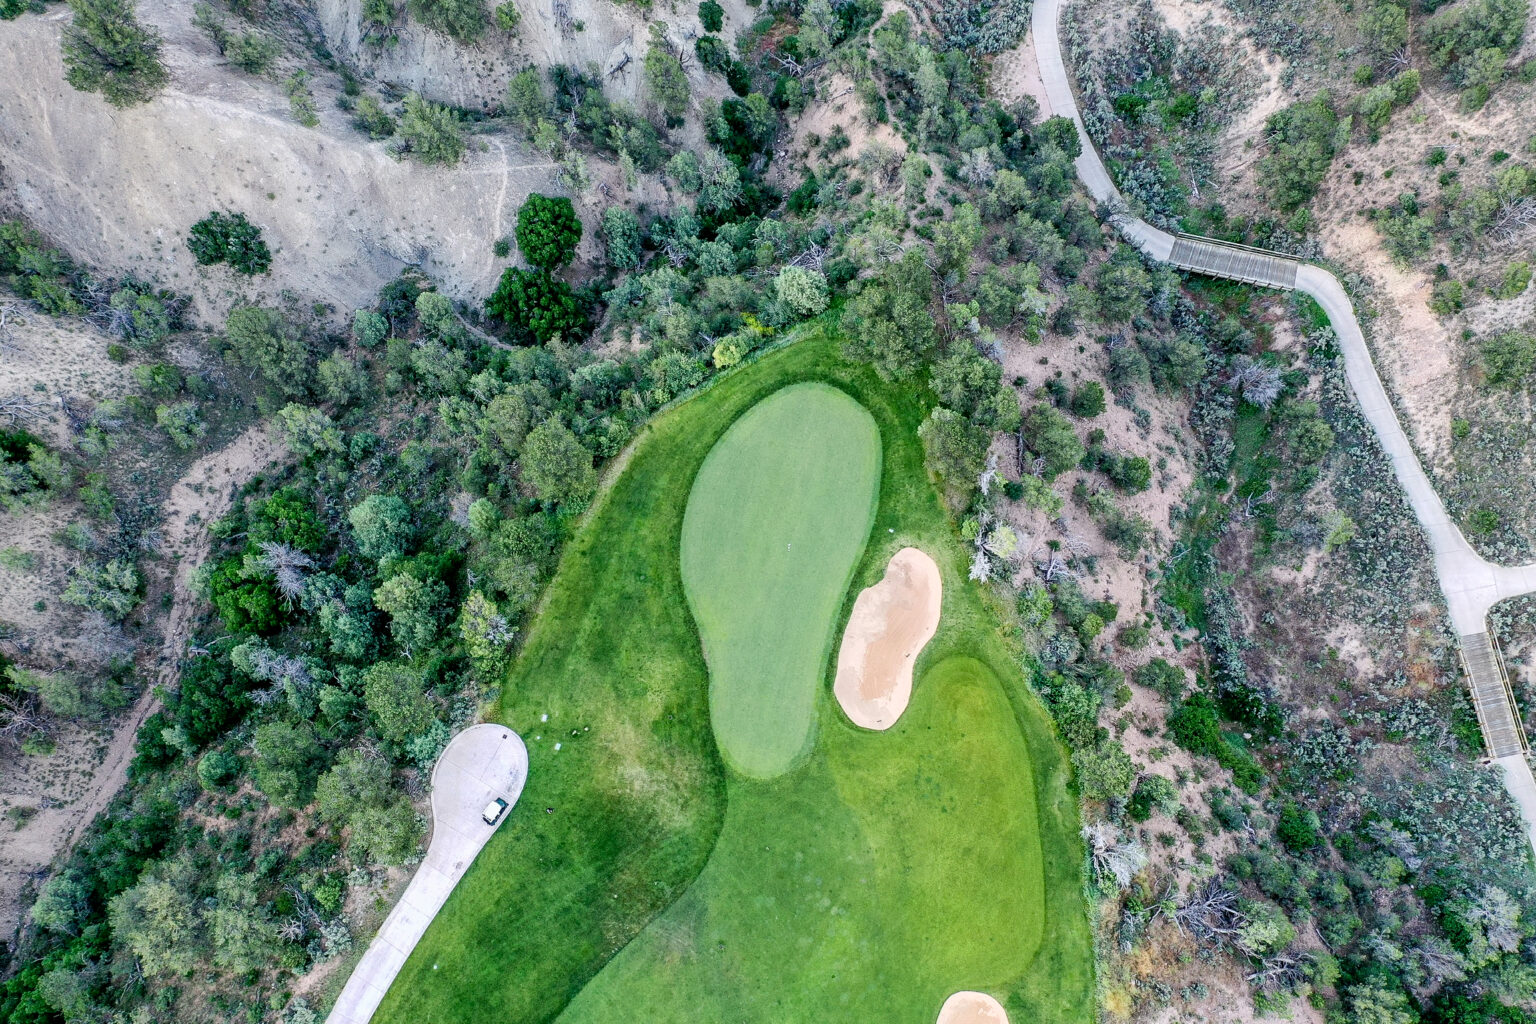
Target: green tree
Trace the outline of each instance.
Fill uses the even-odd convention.
[[[1057,411],[1044,404],[1036,404],[1024,415],[1021,428],[1027,449],[1045,462],[1043,476],[1048,482],[1064,471],[1077,466],[1087,452],[1069,421]]]
[[[597,478],[591,454],[558,417],[550,417],[529,433],[522,448],[520,462],[523,477],[534,489],[540,501],[548,504],[573,507],[583,507],[595,491]]]
[[[642,255],[642,233],[638,220],[633,212],[621,206],[612,206],[604,211],[602,218],[602,230],[608,261],[615,269],[628,270],[638,266]]]
[[[296,725],[283,721],[274,721],[258,727],[253,738],[254,757],[253,773],[256,786],[275,805],[296,808],[306,806],[313,797],[315,786],[324,763],[324,752],[311,725],[306,721]]]
[[[582,225],[569,198],[556,198],[534,193],[520,206],[516,228],[516,236],[519,247],[525,259],[531,266],[552,271],[571,263],[582,234]]]
[[[267,272],[270,268],[272,256],[259,227],[250,223],[245,214],[214,211],[193,225],[189,232],[187,243],[198,265],[228,264],[239,273],[249,276]]]
[[[774,280],[775,294],[779,301],[789,308],[799,320],[816,316],[825,311],[829,301],[827,280],[821,272],[788,265],[781,270]]]
[[[374,348],[388,336],[389,324],[385,317],[375,311],[363,309],[356,311],[353,322],[353,335],[360,346],[366,349]]]
[[[934,251],[941,273],[958,275],[963,277],[968,273],[975,248],[983,238],[983,229],[978,211],[969,203],[962,203],[955,207],[951,215],[934,225]]]
[[[90,912],[91,887],[71,873],[61,872],[53,875],[41,888],[30,912],[31,919],[38,927],[62,935],[76,935]]]
[[[459,617],[460,630],[465,649],[478,665],[487,670],[494,670],[504,659],[516,632],[494,602],[480,590],[472,590],[463,605]]]
[[[201,419],[198,403],[190,399],[177,403],[157,405],[155,409],[155,424],[165,431],[175,446],[184,450],[196,447],[207,433],[207,426]]]
[[[399,574],[389,579],[374,591],[373,598],[376,606],[391,616],[391,631],[397,643],[406,651],[419,651],[428,647],[436,637],[441,606],[448,597],[447,587],[439,580],[423,580],[408,574]]]
[[[1107,323],[1130,321],[1145,311],[1147,294],[1150,289],[1150,279],[1136,251],[1131,246],[1121,245],[1097,272],[1094,289],[1096,294],[1100,319]]]
[[[650,43],[644,61],[644,83],[648,97],[665,116],[670,123],[680,122],[689,105],[691,90],[685,71],[666,40],[666,23],[652,23]]]
[[[706,32],[717,33],[722,30],[724,9],[716,0],[703,0],[698,6],[698,12],[701,24]]]
[[[1068,402],[1068,407],[1072,414],[1081,418],[1093,418],[1103,413],[1106,407],[1106,398],[1103,386],[1098,381],[1085,381],[1073,390]]]
[[[195,967],[208,948],[192,869],[187,863],[179,861],[157,865],[145,872],[135,884],[112,899],[108,916],[114,940],[128,949],[148,977],[184,975]]]
[[[101,93],[110,104],[122,108],[148,101],[163,88],[169,76],[160,58],[160,37],[137,22],[133,0],[68,0],[74,17],[63,33],[62,49],[67,81],[77,90]]]
[[[207,913],[207,924],[213,947],[213,964],[237,974],[247,974],[267,966],[276,954],[278,946],[277,927],[268,914],[259,893],[257,876],[253,873],[228,871],[220,875],[216,884],[214,905]]]
[[[376,730],[383,739],[398,746],[410,738],[426,731],[435,719],[431,703],[426,695],[420,673],[405,664],[384,662],[370,667],[364,675],[364,690],[365,702]]]
[[[341,406],[365,399],[370,391],[370,382],[367,372],[353,360],[338,352],[334,352],[318,364],[317,377],[320,393],[328,401]]]
[[[404,554],[411,542],[414,530],[410,508],[401,498],[391,495],[373,494],[348,511],[348,519],[354,539],[365,558],[378,559]]]
[[[197,766],[197,774],[200,785],[206,790],[213,791],[230,789],[238,779],[244,767],[244,761],[237,755],[223,750],[210,750],[199,759]]]
[[[1134,821],[1143,822],[1149,819],[1153,813],[1171,813],[1178,805],[1178,791],[1173,782],[1161,776],[1148,774],[1139,781],[1127,805],[1127,814]]]
[[[475,43],[485,31],[488,23],[485,0],[408,0],[408,8],[412,16],[431,29],[465,43]]]
[[[340,430],[330,416],[320,409],[296,403],[287,403],[275,416],[288,448],[301,459],[317,454],[340,453],[345,450],[344,440]]]
[[[486,301],[487,313],[502,320],[519,340],[546,342],[558,337],[578,334],[586,327],[586,314],[570,286],[541,269],[531,270],[510,267],[504,272],[496,289]]]
[[[233,308],[225,324],[224,338],[238,361],[257,370],[271,386],[286,395],[296,397],[303,394],[308,386],[310,374],[310,350],[303,337],[276,309],[246,305]]]
[[[901,259],[886,266],[879,276],[867,282],[844,312],[845,352],[852,359],[872,363],[884,379],[905,381],[920,371],[936,344],[937,338],[929,306],[932,290],[932,279],[921,253],[914,249],[908,251]]]
[[[968,495],[985,467],[987,449],[990,441],[989,432],[968,422],[956,411],[939,406],[919,425],[918,434],[923,444],[928,468],[944,481],[950,494],[957,497]]]
[[[404,149],[425,163],[434,164],[456,164],[462,159],[466,148],[458,115],[449,108],[428,102],[415,91],[406,96],[399,126],[399,135],[404,143]]]
[[[1325,90],[1311,99],[1283,109],[1270,116],[1264,131],[1271,151],[1259,163],[1259,176],[1272,204],[1281,211],[1293,211],[1308,202],[1316,192],[1331,163],[1341,136],[1347,137],[1348,121],[1342,128],[1333,108],[1330,94]]]
[[[1301,855],[1316,849],[1322,842],[1320,822],[1316,813],[1302,807],[1294,801],[1287,801],[1282,807],[1276,823],[1276,835],[1287,850],[1296,855]]]
[[[541,76],[537,68],[529,67],[515,74],[509,82],[504,105],[507,113],[525,131],[531,133],[541,120],[545,119],[549,113],[550,102],[544,91]]]

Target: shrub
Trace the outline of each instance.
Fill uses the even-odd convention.
[[[1486,378],[1489,383],[1513,388],[1522,386],[1536,368],[1536,335],[1516,330],[1496,334],[1484,340],[1479,347]]]
[[[411,15],[433,30],[465,43],[475,43],[483,33],[487,25],[485,0],[408,0],[408,7]]]
[[[698,12],[701,23],[706,32],[717,33],[722,30],[724,10],[722,6],[714,0],[704,0],[698,6]]]
[[[1068,403],[1069,410],[1076,416],[1083,418],[1093,418],[1103,413],[1106,407],[1105,390],[1098,381],[1088,381],[1079,385],[1072,393]]]
[[[572,202],[567,198],[554,198],[535,193],[530,195],[519,210],[516,231],[517,242],[524,257],[531,266],[552,271],[570,263],[582,236],[582,224],[575,214]]]
[[[156,425],[163,429],[177,447],[185,450],[195,447],[207,433],[207,427],[200,417],[198,404],[190,399],[177,403],[157,406],[155,410]]]
[[[397,120],[387,112],[378,99],[366,93],[359,97],[353,112],[353,125],[368,135],[370,139],[378,140],[390,138],[397,132]]]
[[[804,319],[818,315],[827,309],[828,302],[828,288],[825,276],[818,271],[789,266],[780,271],[774,281],[775,293],[779,301],[791,309],[797,318]]]
[[[1532,275],[1530,264],[1524,261],[1517,261],[1509,266],[1495,294],[1498,299],[1505,300],[1514,299],[1523,293],[1529,285]]]
[[[1029,451],[1045,461],[1042,474],[1047,482],[1063,472],[1076,466],[1087,453],[1070,422],[1057,411],[1044,404],[1035,404],[1024,417],[1021,427],[1024,442]]]
[[[602,215],[602,229],[608,261],[615,269],[628,270],[638,266],[642,253],[642,233],[638,220],[633,212],[621,206],[611,206]]]
[[[262,236],[260,228],[250,223],[245,214],[214,212],[190,228],[187,244],[197,263],[205,266],[226,262],[237,272],[248,276],[268,272],[272,259],[271,253]]]
[[[581,304],[568,284],[553,277],[545,269],[525,270],[518,268],[507,268],[494,292],[485,302],[489,314],[502,320],[518,340],[546,342],[558,336],[578,334],[586,327],[586,316]]]
[[[461,160],[465,152],[462,128],[457,114],[449,108],[428,102],[417,93],[413,92],[406,97],[398,131],[404,150],[426,163],[441,164],[455,164]]]
[[[1276,824],[1276,835],[1289,852],[1300,856],[1315,849],[1322,843],[1319,819],[1315,812],[1303,808],[1294,801],[1287,801],[1282,808]]]
[[[144,28],[137,22],[133,0],[68,0],[74,17],[62,36],[62,49],[67,81],[77,90],[101,93],[110,104],[120,108],[146,102],[162,89],[168,80],[168,74],[159,56],[161,38],[154,32]]]
[[[1177,806],[1178,791],[1173,782],[1161,776],[1150,775],[1142,778],[1138,783],[1127,805],[1127,814],[1133,820],[1139,822],[1147,821],[1154,813],[1167,813]]]

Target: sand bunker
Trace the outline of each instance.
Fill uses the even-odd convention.
[[[915,659],[936,631],[940,615],[942,588],[940,573],[934,561],[918,548],[906,547],[892,557],[881,582],[860,592],[844,633],[838,659],[834,691],[842,709],[855,725],[874,730],[888,730],[899,718],[910,701]]]
[[[948,997],[942,1007],[936,1024],[1007,1024],[1008,1019],[1003,1007],[991,995],[970,991],[959,991]]]

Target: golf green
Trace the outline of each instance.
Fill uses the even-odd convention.
[[[495,718],[517,729],[530,746],[530,774],[524,795],[456,888],[399,975],[374,1019],[380,1024],[589,1022],[619,1019],[753,1022],[858,1021],[927,1024],[949,991],[975,987],[998,995],[1015,1023],[1088,1024],[1094,1019],[1093,951],[1083,896],[1083,852],[1065,752],[1019,666],[1033,663],[1009,642],[990,592],[966,580],[968,554],[927,475],[917,431],[933,401],[922,389],[891,384],[840,354],[840,338],[813,328],[800,340],[730,373],[649,423],[574,534],[501,692]],[[881,579],[891,554],[909,544],[934,556],[944,579],[939,630],[918,660],[912,704],[900,722],[884,734],[858,730],[838,712],[831,692],[832,656],[816,667],[807,753],[774,779],[757,779],[727,769],[716,741],[708,665],[682,577],[684,518],[704,465],[733,428],[804,384],[830,385],[869,412],[879,430],[878,506],[851,577],[827,618],[836,638],[859,590]],[[748,521],[762,513],[740,500],[734,512]]]
[[[822,384],[797,384],[773,394],[739,418],[712,449],[693,484],[684,518],[681,543],[681,575],[709,667],[711,722],[725,762],[746,776],[769,779],[783,772],[810,748],[815,724],[815,693],[834,638],[835,619],[872,524],[879,491],[880,436],[872,416],[843,392]]]

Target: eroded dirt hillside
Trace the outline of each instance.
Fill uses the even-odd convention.
[[[394,158],[384,145],[361,137],[334,102],[334,83],[316,77],[321,124],[312,130],[293,121],[280,85],[223,68],[210,42],[190,26],[190,3],[143,8],[164,36],[172,86],[147,105],[119,111],[64,81],[58,41],[68,11],[19,18],[0,36],[0,174],[7,192],[41,231],[107,274],[133,274],[195,295],[201,312],[217,315],[234,299],[237,287],[248,297],[291,291],[349,309],[367,301],[407,263],[420,263],[460,298],[488,293],[504,265],[491,247],[512,231],[516,210],[529,192],[552,189],[555,168],[542,156],[509,137],[480,138],[458,168],[436,168]],[[239,281],[222,268],[210,273],[197,268],[183,242],[186,229],[209,212],[223,207],[244,212],[261,227],[276,256],[270,276]]]

